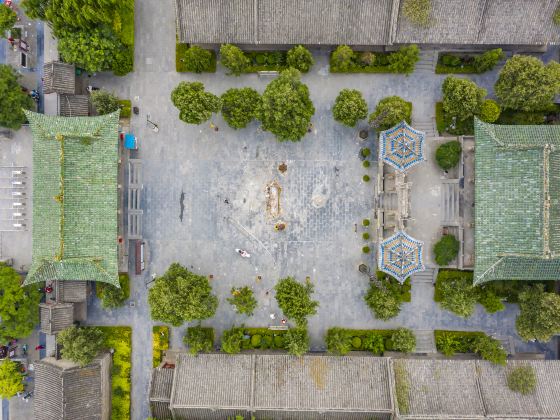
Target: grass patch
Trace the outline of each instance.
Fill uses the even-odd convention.
[[[393,364],[393,368],[395,376],[395,386],[397,402],[399,410],[401,414],[409,414],[410,397],[410,393],[411,387],[409,378],[408,373],[404,365],[403,361],[398,360],[394,360]]]
[[[130,403],[131,381],[131,370],[132,328],[119,326],[117,327],[98,327],[104,334],[104,347],[114,349],[112,373],[112,394],[111,403],[112,407],[111,416],[112,420],[126,420],[130,419]]]
[[[165,326],[153,326],[152,331],[153,355],[153,368],[159,366],[162,361],[163,355],[163,351],[169,349],[169,338],[170,334],[169,327]]]
[[[130,100],[119,100],[119,104],[121,109],[120,116],[122,118],[130,118],[132,105]]]
[[[180,43],[176,42],[176,72],[188,72],[185,64],[183,58],[190,45],[185,43]],[[216,53],[213,49],[208,49],[212,55],[210,67],[202,73],[216,73],[217,60]]]

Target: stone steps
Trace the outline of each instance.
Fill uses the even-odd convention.
[[[426,283],[433,284],[433,280],[435,269],[433,268],[427,268],[424,271],[415,273],[411,276],[411,279],[412,283]]]
[[[430,51],[422,50],[419,56],[419,61],[415,65],[415,71],[426,72],[435,72],[435,68],[437,63],[437,53],[434,51]]]
[[[416,346],[415,353],[435,353],[437,352],[435,343],[434,330],[416,330],[414,332],[416,339]]]
[[[433,137],[437,137],[437,132],[436,128],[435,119],[430,119],[432,120],[420,120],[416,121],[416,120],[412,121],[412,127],[417,130],[422,131],[425,133],[427,138]]]

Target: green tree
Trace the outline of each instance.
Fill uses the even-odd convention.
[[[460,120],[464,120],[479,113],[483,100],[487,93],[485,89],[478,87],[475,82],[467,79],[458,78],[453,76],[448,76],[444,81],[442,86],[443,98],[443,107],[445,112],[450,116],[454,116]]]
[[[482,73],[491,70],[496,66],[499,61],[504,59],[505,55],[500,47],[496,49],[489,50],[480,55],[476,56],[473,63],[474,67],[478,73]]]
[[[461,317],[468,318],[473,314],[478,295],[476,290],[472,285],[472,281],[466,276],[457,275],[448,277],[443,281],[438,281],[437,287],[439,291],[440,299],[439,303],[442,308],[452,312]]]
[[[454,167],[459,163],[461,155],[462,149],[460,141],[453,140],[442,144],[436,149],[436,153],[435,157],[438,164],[442,169],[446,170],[450,169]]]
[[[313,286],[308,279],[304,284],[298,282],[292,277],[289,277],[279,280],[275,287],[276,295],[276,299],[281,310],[287,317],[293,319],[299,327],[303,327],[307,325],[307,317],[316,314],[319,303],[311,299],[313,291]]]
[[[180,326],[186,321],[203,320],[211,317],[215,314],[218,304],[218,299],[213,293],[207,277],[193,273],[177,263],[172,263],[164,275],[156,278],[154,286],[148,291],[148,301],[153,319],[169,323],[176,327]]]
[[[88,30],[82,30],[76,29],[60,31],[58,35],[58,47],[61,56],[65,62],[73,63],[91,73],[99,71],[111,69],[114,61],[115,51],[123,47],[121,43],[115,39],[110,37],[104,32],[98,29]]]
[[[350,333],[346,330],[338,327],[328,329],[325,339],[325,343],[327,347],[328,352],[333,354],[342,356],[348,354],[352,349],[352,337]]]
[[[410,329],[404,328],[399,328],[391,335],[392,349],[395,351],[409,353],[414,351],[416,346],[416,339],[414,333]]]
[[[50,0],[22,0],[21,4],[24,10],[26,15],[31,19],[45,20],[45,12]]]
[[[296,69],[302,72],[308,72],[315,62],[311,53],[308,49],[301,45],[297,45],[288,51],[287,56],[287,62],[288,66]]]
[[[411,120],[412,104],[397,96],[392,96],[381,99],[377,105],[375,111],[370,115],[369,120],[370,124],[382,130],[386,130],[394,126],[404,120],[405,121],[410,124]]]
[[[0,263],[0,342],[5,342],[11,339],[17,339],[29,336],[39,321],[39,315],[38,306],[41,297],[36,287],[33,286],[21,287],[21,279],[19,274],[12,268]]]
[[[420,26],[425,27],[429,26],[431,22],[430,18],[431,8],[431,0],[404,0],[402,7],[402,12],[405,17],[411,22],[416,25]]]
[[[200,82],[181,82],[172,92],[171,97],[173,104],[179,109],[180,113],[179,117],[183,121],[190,124],[200,124],[210,119],[213,113],[219,112],[221,108],[221,102],[220,98],[204,90],[204,85]]]
[[[441,266],[445,266],[449,264],[457,255],[459,250],[460,244],[453,234],[442,235],[444,236],[434,245],[434,250],[435,260],[437,264]]]
[[[541,111],[550,106],[553,102],[554,96],[560,92],[560,75],[559,64],[553,60],[546,65],[536,57],[519,55],[515,55],[507,61],[500,73],[497,81],[495,85],[495,92],[503,108],[525,111]]]
[[[347,126],[354,127],[358,121],[367,117],[368,107],[360,91],[349,89],[342,89],[340,92],[335,101],[332,112],[335,120]]]
[[[23,377],[19,369],[19,364],[9,359],[4,359],[0,364],[0,399],[8,399],[14,396],[18,393],[24,391]]]
[[[191,46],[185,51],[184,56],[184,62],[185,70],[191,72],[200,73],[209,70],[212,66],[212,52],[204,49],[198,46]]]
[[[252,316],[254,311],[257,306],[257,300],[255,299],[253,291],[247,286],[237,288],[232,288],[231,293],[232,297],[227,299],[228,302],[234,306],[237,313],[240,314],[247,314],[248,316]]]
[[[496,101],[489,99],[484,100],[481,106],[479,116],[480,119],[485,122],[492,123],[496,121],[499,117],[501,113],[500,108]]]
[[[504,349],[500,341],[485,335],[481,337],[476,338],[473,343],[473,348],[474,352],[478,354],[485,360],[487,360],[495,364],[504,365],[506,364],[507,354]]]
[[[238,76],[246,70],[250,66],[251,62],[241,49],[233,45],[229,44],[225,44],[221,46],[220,51],[221,61],[222,65],[228,69],[230,75],[232,74]]]
[[[419,61],[419,50],[418,46],[413,44],[414,45],[404,46],[400,47],[399,50],[389,55],[388,60],[389,64],[389,68],[392,72],[396,73],[400,73],[409,74],[413,72],[415,67],[416,62]]]
[[[92,29],[97,28],[103,25],[112,27],[118,15],[119,3],[120,0],[49,0],[45,13],[46,20],[50,22],[56,31],[62,28],[86,29]]]
[[[261,98],[259,94],[256,90],[246,87],[248,88],[231,88],[221,95],[222,105],[222,115],[229,126],[235,129],[244,128],[257,116],[257,111]]]
[[[511,369],[507,374],[507,382],[509,389],[515,392],[525,395],[534,393],[537,385],[537,377],[534,368],[530,365],[523,365],[521,366],[517,366]]]
[[[26,117],[22,109],[31,109],[33,105],[33,101],[28,94],[24,92],[18,82],[19,76],[15,70],[11,66],[0,64],[0,126],[16,130],[20,128],[22,124],[26,121]]]
[[[298,327],[289,329],[284,336],[285,347],[288,353],[299,357],[303,355],[308,352],[309,348],[309,339],[307,329]]]
[[[11,30],[17,21],[17,16],[16,12],[9,7],[4,4],[0,4],[0,38],[4,37],[6,31]]]
[[[229,354],[238,354],[241,350],[242,342],[244,338],[243,328],[238,328],[234,327],[229,330],[225,330],[222,335],[222,340],[221,347],[223,351]]]
[[[376,318],[386,321],[398,315],[400,311],[401,302],[397,297],[386,288],[381,288],[372,283],[371,282],[370,288],[364,299],[366,303]]]
[[[57,344],[61,344],[62,348],[61,353],[64,358],[79,364],[83,367],[92,362],[94,358],[98,355],[103,345],[104,339],[104,334],[100,329],[93,327],[80,327],[72,326],[60,332],[57,337]]]
[[[206,328],[199,326],[194,327],[189,327],[183,341],[189,348],[189,353],[192,355],[196,355],[200,352],[211,352],[213,348],[213,341],[214,336],[212,328]]]
[[[262,128],[274,134],[279,141],[299,141],[307,132],[311,119],[315,112],[315,109],[309,97],[309,90],[307,86],[300,81],[300,72],[295,69],[287,69],[282,72],[279,77],[269,83],[264,92],[257,111],[258,118],[262,123]]]
[[[336,67],[332,70],[339,71],[346,71],[350,69],[353,65],[354,53],[350,47],[346,45],[339,45],[332,54],[331,62],[333,67]]]
[[[101,301],[101,306],[104,308],[115,308],[123,306],[125,301],[129,298],[129,289],[130,287],[128,274],[124,273],[119,274],[119,281],[120,287],[116,287],[110,284],[97,282],[96,287],[97,294]]]
[[[549,342],[553,336],[560,333],[560,296],[554,293],[545,292],[543,284],[539,284],[529,287],[519,294],[519,299],[520,313],[516,320],[516,328],[519,335],[523,340],[528,341],[537,340],[543,342]]]
[[[90,100],[93,106],[99,115],[103,115],[111,113],[116,111],[120,109],[119,98],[113,93],[103,89],[91,92]]]

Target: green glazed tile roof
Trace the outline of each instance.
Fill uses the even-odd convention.
[[[33,255],[32,264],[24,284],[53,280],[85,280],[106,282],[118,286],[118,266],[117,243],[118,230],[117,219],[118,112],[98,117],[72,117],[48,116],[26,111],[33,135]]]
[[[474,278],[475,284],[496,280],[560,280],[560,126],[509,126],[489,124],[475,120],[476,147],[475,152],[475,254],[476,258]]]

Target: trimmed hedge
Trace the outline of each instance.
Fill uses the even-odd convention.
[[[392,337],[395,333],[399,334],[400,329],[374,330],[346,329],[334,327],[327,330],[325,340],[328,352],[338,355],[344,355],[351,351],[368,351],[380,356],[386,351],[398,351],[393,344]]]
[[[190,45],[185,43],[176,43],[176,72],[189,72],[188,67],[184,60],[185,55],[187,51],[190,47]],[[217,61],[216,56],[216,52],[213,50],[208,50],[211,54],[210,67],[203,71],[205,73],[216,73],[216,63]]]
[[[158,367],[162,361],[163,355],[163,351],[169,349],[169,327],[165,326],[153,326],[152,331],[153,357],[153,368]]]
[[[404,51],[411,47],[417,47],[414,45],[411,46],[401,47],[401,50],[392,52],[374,52],[370,51],[364,52],[360,52],[352,51],[351,61],[342,67],[333,60],[333,53],[331,53],[329,61],[329,71],[332,73],[402,73],[406,74],[411,72],[401,71],[396,71],[391,67],[397,65],[392,60],[402,55],[405,61],[407,59],[403,54]],[[418,57],[410,62],[413,69]],[[364,59],[365,54],[368,54],[368,58]]]
[[[256,328],[234,327],[232,329],[224,331],[224,333],[232,333],[235,331],[240,331],[242,335],[240,351],[247,350],[264,350],[268,349],[277,350],[286,350],[285,335],[288,330],[271,330],[267,328]]]
[[[438,59],[436,67],[436,74],[480,74],[492,70],[499,61],[502,60],[505,56],[501,49],[487,50],[483,53],[473,54],[462,54],[442,53],[438,55]]]
[[[448,356],[452,356],[456,353],[475,353],[479,355],[484,359],[496,364],[505,364],[507,356],[499,341],[487,335],[483,332],[472,332],[441,330],[435,330],[434,335],[435,335],[436,347],[438,351]]]

